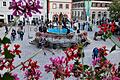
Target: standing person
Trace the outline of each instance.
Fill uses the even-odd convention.
[[[8,28],[6,24],[4,25],[5,27],[5,33],[8,33]]]
[[[18,36],[18,39],[20,39],[20,34],[21,28],[18,28],[17,32]]]
[[[78,22],[78,27],[80,31],[80,22]]]
[[[20,33],[20,37],[21,41],[23,41],[23,37],[24,33],[21,29]]]
[[[97,47],[96,46],[93,50],[93,59],[97,58],[98,56],[99,51]]]
[[[12,28],[11,39],[13,41],[15,41],[16,35],[16,31],[13,29]]]
[[[85,27],[85,21],[83,24],[83,31]]]

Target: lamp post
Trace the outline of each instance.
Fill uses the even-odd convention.
[[[49,0],[47,0],[47,21],[49,18]]]

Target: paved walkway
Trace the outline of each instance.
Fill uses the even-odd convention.
[[[120,49],[120,42],[118,38],[118,36],[112,36],[111,41],[112,39],[113,44],[114,42]]]

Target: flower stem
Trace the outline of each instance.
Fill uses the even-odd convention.
[[[35,54],[23,62],[25,65],[26,61],[27,63],[29,59],[33,58],[37,55],[38,55],[41,50],[42,52],[42,49],[40,49],[40,50],[32,54]],[[21,62],[20,64],[15,67],[15,68],[10,71],[11,72],[22,65]]]

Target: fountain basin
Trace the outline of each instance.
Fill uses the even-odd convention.
[[[53,28],[48,28],[47,32],[50,33],[62,35],[67,34],[67,31],[69,31],[65,28],[60,29],[59,27],[55,27]],[[71,28],[69,28],[71,34],[72,33],[75,31]]]

